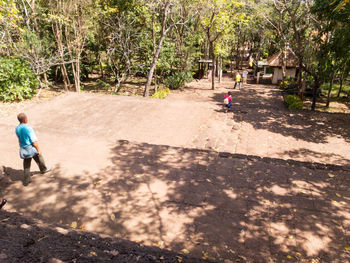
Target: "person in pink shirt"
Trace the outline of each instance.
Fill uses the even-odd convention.
[[[225,111],[227,114],[228,110],[231,110],[232,104],[231,105],[232,99],[232,97],[231,92],[228,92],[224,97],[224,103],[226,108]]]

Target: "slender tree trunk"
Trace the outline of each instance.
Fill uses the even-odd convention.
[[[153,58],[148,75],[146,84],[144,92],[144,97],[148,97],[149,96],[149,92],[153,76],[156,66],[157,61],[159,57],[159,54],[163,44],[165,38],[165,34],[162,34],[162,35],[159,42],[156,52],[153,57]]]
[[[334,75],[335,75],[333,71],[331,77],[331,78],[328,91],[327,98],[326,107],[328,108],[330,104],[330,100],[331,92],[333,88],[334,79]]]
[[[97,57],[98,59],[100,72],[101,78],[104,79],[104,73],[102,61],[102,60],[100,53]]]
[[[285,88],[286,72],[286,62],[287,58],[286,53],[286,48],[285,45],[282,51],[282,85],[283,89]]]
[[[45,86],[48,87],[48,85],[49,81],[48,83],[47,73],[46,72],[43,74]]]
[[[256,60],[256,66],[254,72],[254,76],[256,76],[259,69],[258,70],[259,59],[260,61],[260,56],[262,45],[262,41],[260,41],[257,53]]]
[[[318,74],[321,70],[321,65],[322,64],[318,63],[318,69],[314,77],[315,82],[314,80],[313,93],[313,97],[311,109],[313,111],[315,111],[316,107],[317,99],[317,93],[320,87],[320,81],[319,74]]]
[[[337,96],[337,98],[339,98],[343,88],[343,82],[344,74],[341,74],[340,77],[339,90]]]
[[[60,55],[60,60],[61,64],[60,66],[63,79],[64,85],[65,90],[68,91],[68,86],[70,85],[70,81],[68,75],[64,62],[64,54],[62,38],[62,24],[58,25],[58,23],[57,22],[52,25],[52,26],[56,41],[58,47],[58,51]]]
[[[170,6],[170,2],[168,1],[165,5],[163,12],[162,24],[161,35],[156,51],[154,54],[150,67],[149,73],[148,74],[144,92],[144,97],[148,97],[149,96],[149,92],[153,76],[156,66],[157,61],[159,57],[160,51],[168,31],[170,30],[170,27],[166,29],[166,24],[168,13],[168,11]]]
[[[76,67],[75,76],[75,82],[76,92],[79,93],[80,93],[81,84],[80,81],[80,55],[77,55]]]
[[[216,60],[214,52],[213,53],[213,62],[212,77],[212,90],[215,90],[215,78],[216,64]]]

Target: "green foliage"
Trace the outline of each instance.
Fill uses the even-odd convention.
[[[170,93],[170,89],[168,88],[164,89],[160,89],[156,90],[154,94],[153,93],[152,98],[165,99]]]
[[[282,89],[287,88],[293,86],[293,88],[296,84],[296,81],[292,78],[287,78],[283,83],[281,80],[280,85],[280,89],[284,90]]]
[[[99,86],[106,90],[107,90],[112,87],[111,86],[110,84],[103,81],[104,80],[97,79],[97,81],[96,81]]]
[[[39,83],[35,75],[32,71],[29,66],[18,59],[14,59],[0,58],[0,100],[5,102],[12,101],[28,99],[33,97],[36,92],[36,88],[39,88]]]
[[[185,84],[186,83],[191,82],[193,79],[192,73],[188,71],[181,71],[183,72],[178,72],[169,77],[164,80],[164,84],[169,88],[175,90],[180,88],[184,86]]]
[[[301,109],[303,108],[303,104],[302,100],[298,97],[294,95],[288,95],[285,97],[285,101],[287,104],[289,109],[295,110],[296,109]]]

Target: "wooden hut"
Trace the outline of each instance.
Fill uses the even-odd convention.
[[[273,85],[274,84],[278,84],[282,79],[283,52],[281,52],[274,55],[268,59],[268,65],[274,69],[272,80]],[[297,73],[298,67],[298,61],[297,57],[290,47],[286,47],[286,77],[290,77],[295,78]]]

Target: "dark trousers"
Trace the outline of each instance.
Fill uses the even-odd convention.
[[[44,159],[42,155],[38,156],[39,155],[36,155],[32,158],[24,159],[23,162],[24,170],[24,174],[25,178],[29,178],[27,177],[30,176],[30,172],[31,162],[33,158],[37,164],[38,165],[41,172],[45,172],[47,169]]]
[[[237,82],[236,80],[234,87],[235,90],[236,87],[238,83],[239,89],[241,89],[241,82]]]

